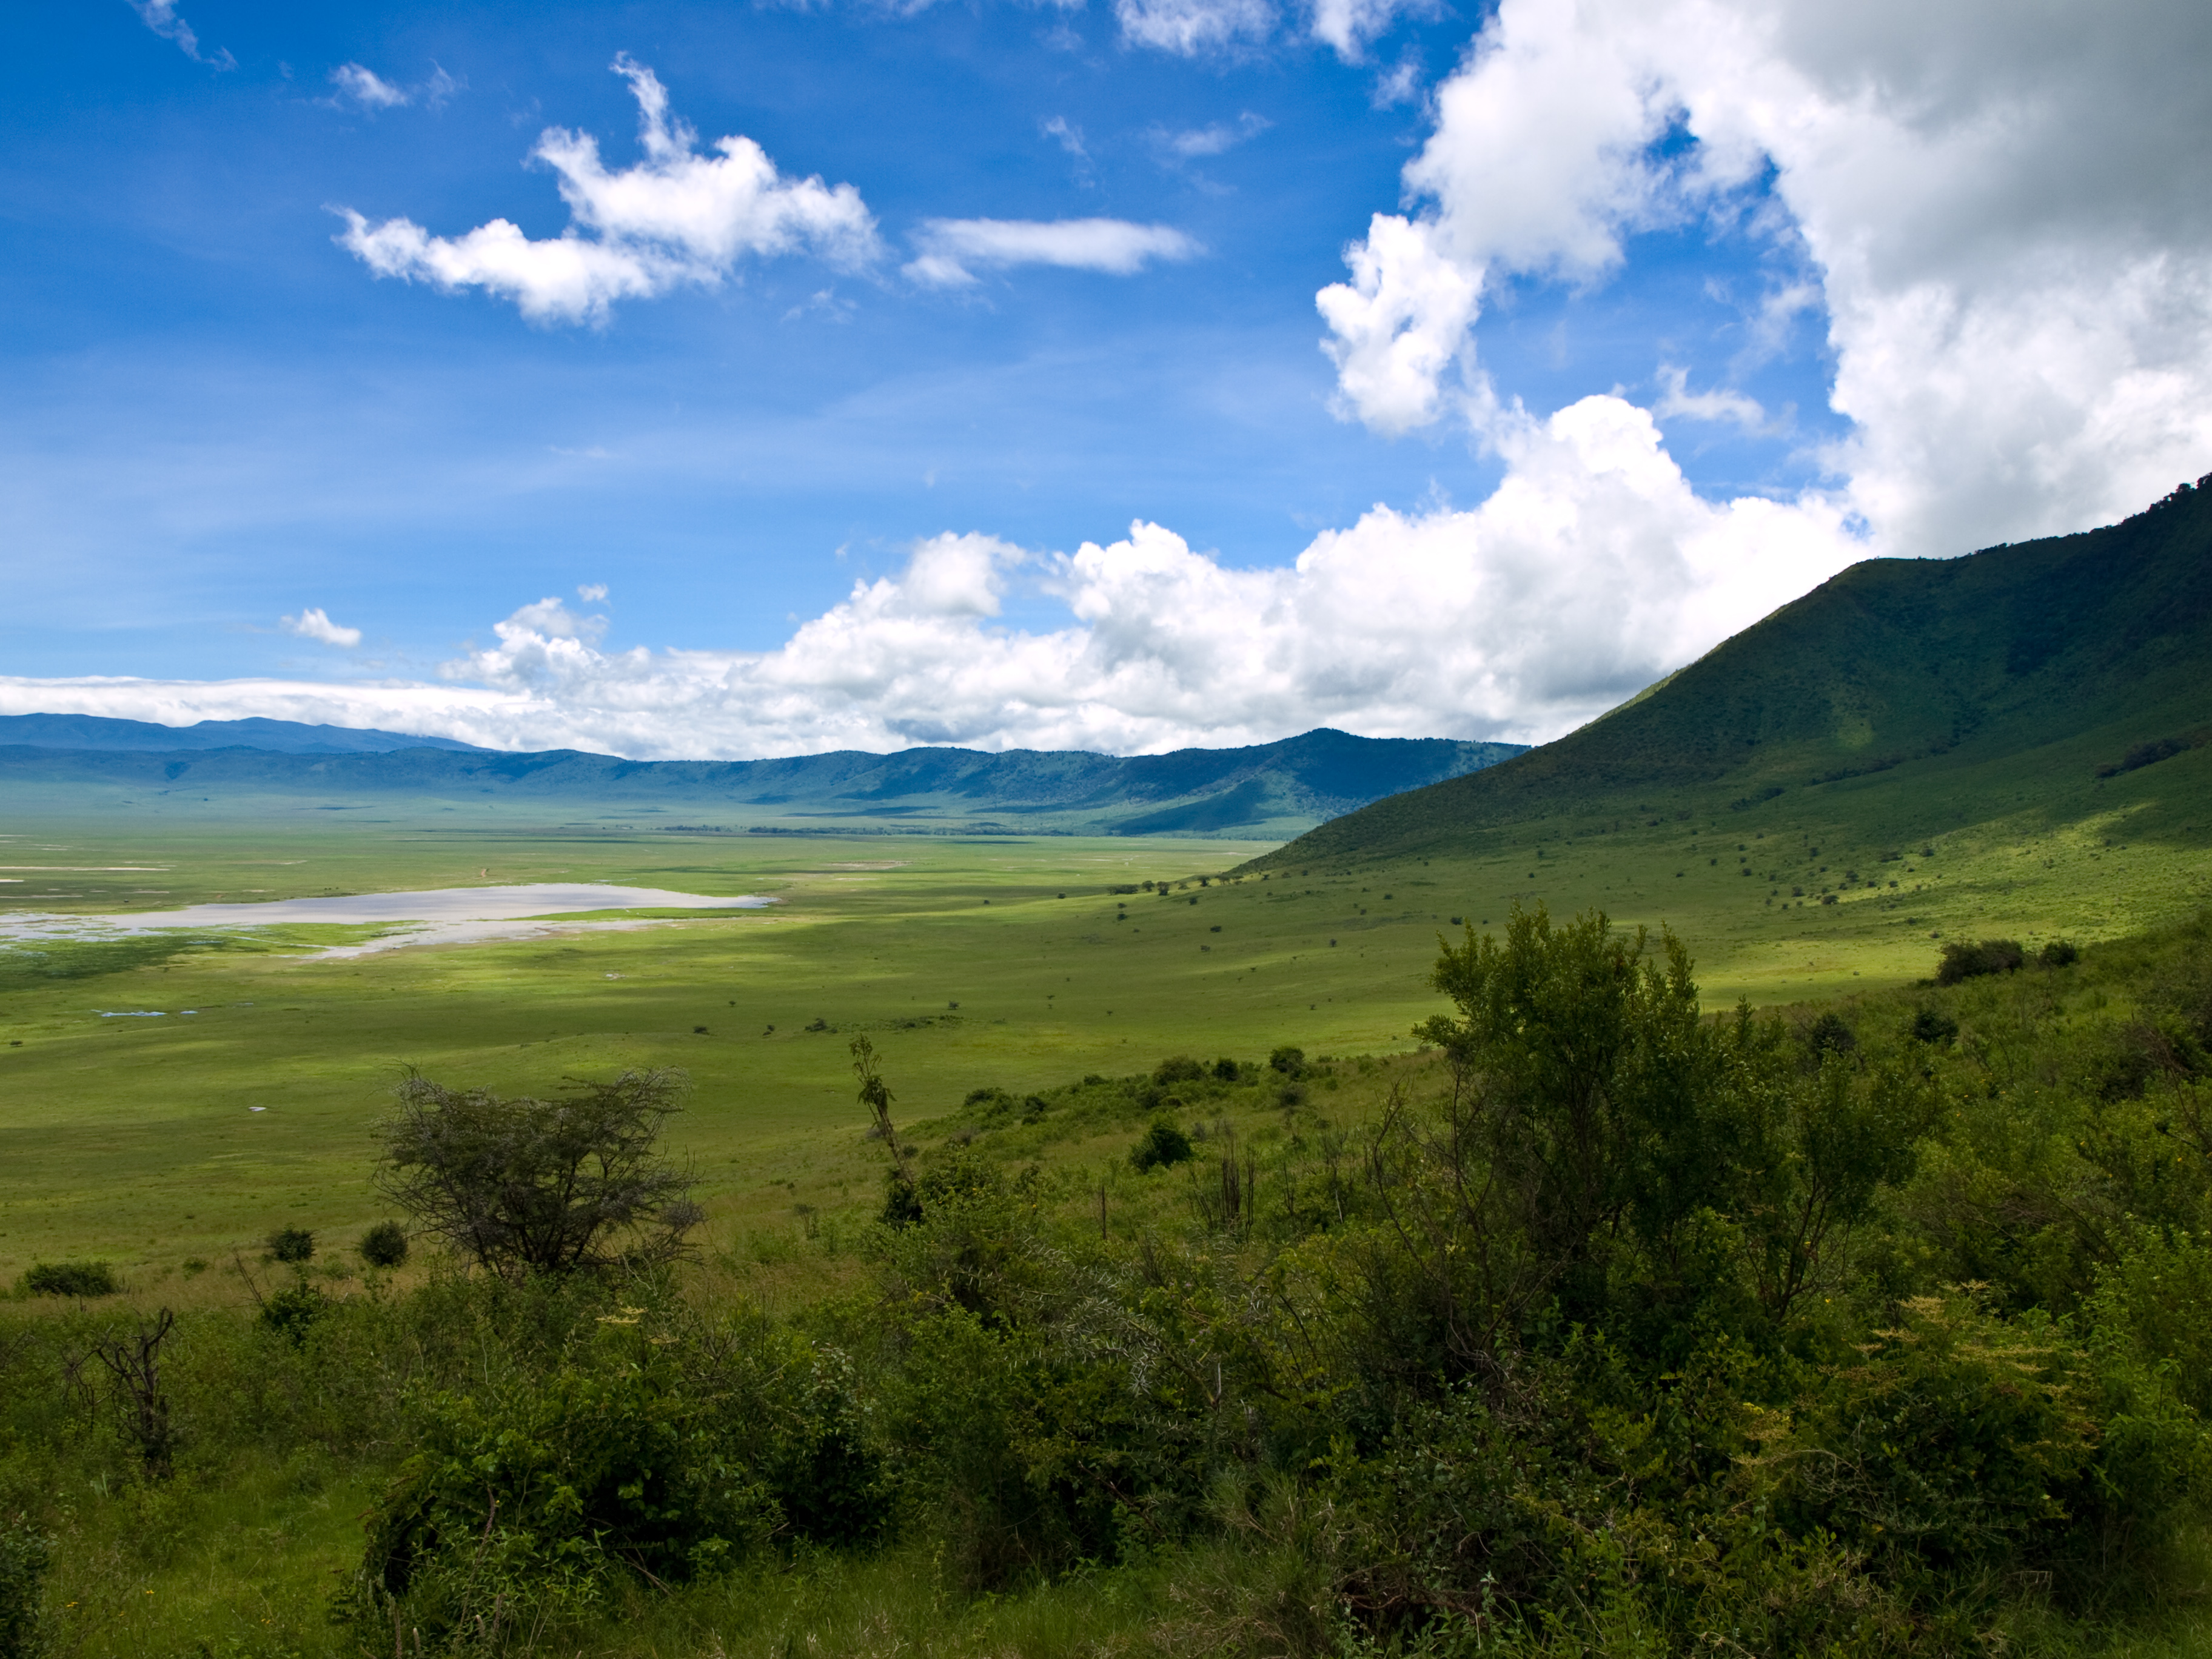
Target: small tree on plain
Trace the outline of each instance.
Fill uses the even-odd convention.
[[[384,1152],[378,1184],[383,1192],[465,1257],[502,1275],[563,1274],[623,1259],[664,1260],[679,1253],[704,1212],[689,1196],[695,1179],[662,1154],[658,1145],[667,1119],[678,1110],[686,1078],[679,1070],[626,1071],[607,1083],[578,1080],[555,1098],[500,1097],[487,1090],[453,1090],[413,1073],[398,1087],[400,1110],[383,1127]]]

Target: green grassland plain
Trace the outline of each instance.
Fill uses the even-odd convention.
[[[1625,926],[1671,927],[1693,950],[1705,1006],[1791,1003],[1911,982],[1930,973],[1941,936],[2110,939],[2160,924],[2211,902],[2212,748],[2112,779],[2060,811],[2028,778],[1951,780],[1959,800],[1901,798],[1911,779],[1848,780],[1742,811],[1552,819],[1419,857],[1281,866],[1221,880],[1267,844],[1173,840],[690,834],[610,822],[527,824],[497,817],[371,823],[300,812],[216,822],[173,816],[0,821],[1,906],[86,915],[224,902],[566,878],[775,898],[768,908],[484,944],[410,946],[336,960],[302,954],[368,930],[275,930],[220,942],[204,931],[94,946],[0,946],[0,1276],[40,1259],[102,1255],[147,1287],[289,1224],[343,1241],[386,1210],[369,1182],[374,1127],[406,1066],[447,1081],[530,1092],[632,1066],[681,1065],[696,1086],[675,1134],[725,1237],[873,1203],[879,1174],[853,1097],[847,1042],[865,1030],[882,1050],[903,1121],[927,1124],[981,1085],[1021,1091],[1147,1069],[1169,1053],[1256,1059],[1280,1042],[1340,1056],[1409,1048],[1411,1026],[1441,1006],[1425,981],[1442,933],[1501,923],[1516,902],[1566,912],[1596,904]]]

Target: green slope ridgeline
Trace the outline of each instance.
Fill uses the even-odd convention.
[[[2203,842],[2212,812],[2212,477],[2114,526],[1942,560],[1872,560],[1856,565],[1592,725],[1494,768],[1392,798],[1328,823],[1249,867],[1254,869],[1480,852],[1509,845],[1688,822],[1750,841],[1784,828],[1821,836],[1863,866],[1935,835],[2017,818],[2001,833],[2109,820],[2113,839]]]

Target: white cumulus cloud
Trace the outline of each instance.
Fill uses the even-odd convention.
[[[288,632],[318,642],[346,648],[358,647],[363,636],[361,629],[335,623],[322,607],[307,607],[297,616],[285,616],[280,619],[280,625]]]
[[[135,681],[0,681],[0,710],[104,713],[172,720],[255,714],[410,730],[505,748],[575,747],[643,758],[736,757],[934,744],[1135,752],[1270,741],[1325,723],[1370,735],[1545,739],[1583,722],[1818,581],[1857,555],[1838,506],[1701,501],[1667,455],[1649,413],[1604,395],[1538,420],[1502,417],[1496,441],[1510,463],[1506,483],[1477,507],[1407,514],[1377,506],[1350,527],[1320,535],[1290,567],[1235,569],[1160,525],[1138,521],[1121,539],[1052,555],[982,534],[942,534],[919,544],[899,574],[865,581],[769,652],[609,650],[601,617],[580,617],[552,598],[521,608],[495,626],[492,642],[447,665],[444,685],[295,686],[255,681],[193,687]],[[1060,602],[1065,622],[1037,631],[1007,625],[1004,600],[1016,581]]]
[[[1503,0],[1464,66],[1438,89],[1437,128],[1404,179],[1420,210],[1351,250],[1355,300],[1323,298],[1346,406],[1385,432],[1443,416],[1455,353],[1437,349],[1459,311],[1432,294],[1441,258],[1476,286],[1506,273],[1599,282],[1620,263],[1627,234],[1680,218],[1766,177],[1815,273],[1836,364],[1832,403],[1853,429],[1826,458],[1881,552],[1939,555],[2112,519],[2212,462],[2212,202],[2179,158],[2212,150],[2212,100],[2199,68],[2212,54],[2212,12],[2187,0],[2059,3],[2026,10],[1986,0],[1933,9],[1875,6],[1848,11],[1807,0]],[[1461,370],[1480,409],[1480,374]],[[1794,288],[1769,304],[1802,305]]]
[[[957,287],[973,284],[976,270],[1038,264],[1121,276],[1135,274],[1151,262],[1191,259],[1204,250],[1194,239],[1170,226],[1099,218],[1042,222],[979,219],[927,220],[915,234],[918,257],[903,268],[908,277],[929,286]]]
[[[1376,214],[1366,238],[1346,251],[1353,281],[1322,289],[1316,301],[1333,336],[1323,344],[1338,368],[1337,414],[1395,435],[1437,419],[1443,398],[1443,372],[1454,360],[1473,350],[1469,332],[1479,308],[1482,275],[1437,250],[1435,227],[1395,215]]]
[[[497,218],[459,237],[436,236],[404,216],[374,224],[354,209],[340,210],[347,227],[336,240],[380,276],[424,281],[447,290],[477,287],[514,302],[526,319],[543,323],[603,319],[617,299],[653,297],[684,283],[714,286],[732,273],[740,258],[811,252],[844,267],[865,265],[880,254],[873,219],[854,186],[785,178],[756,142],[744,137],[724,137],[702,155],[692,129],[670,117],[667,92],[651,70],[623,55],[612,66],[630,82],[640,107],[642,161],[618,172],[606,168],[592,136],[556,127],[543,132],[532,155],[555,172],[573,223],[559,238],[530,239],[508,220]]]

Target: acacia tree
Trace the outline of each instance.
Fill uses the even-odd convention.
[[[610,1082],[576,1081],[555,1098],[500,1097],[487,1089],[453,1090],[413,1073],[398,1087],[399,1111],[383,1126],[380,1189],[459,1252],[487,1269],[512,1277],[566,1273],[622,1258],[661,1260],[678,1254],[704,1212],[689,1196],[696,1180],[659,1151],[659,1139],[688,1082],[680,1070],[628,1070]]]

